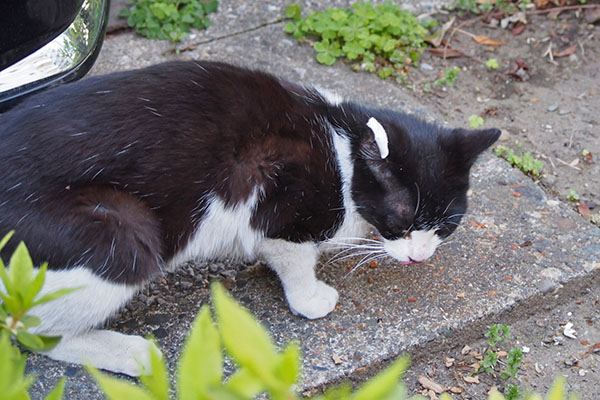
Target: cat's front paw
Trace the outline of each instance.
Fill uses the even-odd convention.
[[[321,281],[316,281],[314,293],[307,293],[304,291],[299,291],[292,294],[286,292],[286,296],[290,309],[294,314],[303,316],[309,319],[317,319],[325,316],[334,309],[338,299],[338,294],[335,289]]]

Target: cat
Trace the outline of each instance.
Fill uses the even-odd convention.
[[[291,312],[311,319],[324,317],[336,306],[338,291],[316,278],[314,269],[322,249],[345,245],[374,228],[382,238],[363,246],[376,255],[386,254],[405,264],[424,262],[455,229],[466,211],[469,171],[478,156],[499,138],[499,129],[464,130],[439,127],[402,112],[364,107],[321,89],[298,85],[264,73],[218,62],[192,61],[163,63],[143,69],[87,78],[34,95],[0,117],[0,233],[16,230],[1,254],[6,261],[20,240],[25,242],[36,266],[47,260],[49,267],[42,293],[69,287],[82,289],[31,310],[42,322],[33,333],[63,336],[59,344],[46,354],[53,359],[77,363],[87,362],[96,367],[137,377],[148,366],[151,343],[140,337],[96,329],[127,303],[143,285],[187,260],[225,258],[243,260],[263,259],[279,277]]]

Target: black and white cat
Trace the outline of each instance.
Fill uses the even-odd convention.
[[[42,292],[82,286],[80,290],[31,310],[43,320],[36,333],[64,336],[58,346],[47,354],[52,358],[77,363],[86,361],[97,367],[134,376],[140,373],[139,361],[147,367],[149,343],[145,338],[96,329],[131,299],[144,284],[188,259],[264,259],[280,278],[291,312],[313,319],[323,317],[333,310],[338,297],[337,291],[315,277],[314,267],[324,246],[345,243],[374,227],[383,239],[368,246],[375,252],[386,253],[403,263],[421,262],[431,256],[443,239],[453,232],[466,210],[469,171],[477,156],[499,137],[498,129],[470,130],[441,128],[396,111],[365,108],[314,88],[299,86],[263,73],[214,62],[176,62],[91,78],[45,91],[0,116],[0,235],[14,229],[15,236],[1,253],[5,261],[21,239],[25,241],[36,265],[48,260],[50,269]]]

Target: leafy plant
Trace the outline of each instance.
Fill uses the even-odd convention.
[[[513,166],[518,168],[525,173],[531,176],[539,176],[544,166],[544,163],[538,159],[534,159],[530,152],[521,152],[515,153],[515,151],[508,147],[501,145],[496,147],[494,151],[496,156],[504,158],[507,161]]]
[[[457,78],[460,71],[460,67],[453,67],[447,69],[443,71],[440,78],[434,81],[434,86],[453,86]]]
[[[24,376],[26,355],[21,354],[18,348],[13,346],[11,342],[11,337],[16,339],[22,346],[34,351],[47,351],[54,347],[61,338],[30,334],[27,330],[40,324],[39,318],[27,314],[30,309],[37,305],[48,302],[77,289],[63,289],[38,297],[44,283],[47,265],[43,264],[35,274],[33,264],[25,245],[22,241],[17,247],[11,258],[7,269],[4,263],[0,258],[0,297],[1,301],[0,306],[0,392],[5,400],[21,400],[30,398],[27,391],[36,379],[33,375]],[[61,398],[64,390],[64,377],[45,399],[50,400],[57,400]],[[4,247],[14,232],[9,232],[0,242],[0,250]]]
[[[431,21],[420,23],[413,14],[390,2],[375,6],[366,2],[357,2],[348,9],[330,8],[322,12],[314,11],[303,19],[299,4],[291,4],[285,11],[286,18],[291,19],[285,26],[285,31],[298,39],[308,41],[306,37],[318,39],[312,44],[317,54],[317,61],[322,64],[331,65],[340,57],[345,57],[352,65],[352,69],[376,72],[382,79],[399,74],[410,64],[416,64],[425,46],[424,38],[428,35],[428,28],[432,25]]]
[[[207,16],[209,13],[216,12],[218,7],[218,0],[128,0],[132,5],[128,8],[123,8],[118,16],[126,18],[129,26],[134,27],[137,33],[150,39],[157,39],[170,40],[174,43],[180,42],[182,38],[193,27],[197,29],[204,29],[211,25]]]
[[[567,199],[571,201],[576,202],[580,200],[580,197],[574,189],[570,189],[568,196],[567,194]]]
[[[473,114],[468,118],[469,124],[472,128],[477,128],[483,125],[484,124],[484,120],[482,117],[475,114]]]
[[[262,393],[266,393],[276,400],[299,399],[298,395],[293,391],[300,373],[300,350],[297,342],[291,342],[283,350],[278,352],[266,329],[246,310],[227,295],[225,290],[218,282],[211,286],[216,325],[207,306],[203,306],[193,325],[177,368],[177,390],[179,399],[250,399]],[[106,375],[92,368],[87,368],[98,382],[109,399],[133,398],[138,399],[169,399],[170,387],[166,363],[156,354],[152,354],[152,375],[141,376],[141,386],[136,386]],[[366,383],[353,393],[349,386],[334,387],[316,399],[404,399],[405,389],[398,381],[408,366],[408,358],[402,357],[377,376]],[[238,367],[236,372],[224,381],[223,374],[223,349],[228,354]]]
[[[510,326],[505,325],[501,324],[493,324],[488,327],[488,331],[483,336],[487,338],[487,342],[489,346],[495,349],[497,346],[497,344],[511,337],[510,330]]]
[[[487,60],[485,64],[487,68],[494,70],[496,70],[500,67],[496,58],[491,58]]]

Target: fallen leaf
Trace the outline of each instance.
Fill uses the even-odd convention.
[[[412,297],[409,297],[408,300],[410,302],[416,302],[416,298]]]
[[[435,393],[439,394],[443,393],[446,389],[444,386],[437,383],[433,381],[427,377],[423,375],[419,375],[418,378],[418,382],[425,388],[429,390],[433,390]]]
[[[459,387],[454,386],[449,388],[449,391],[455,394],[459,394],[463,393],[464,390],[463,389]]]
[[[586,23],[591,24],[600,21],[600,8],[589,8],[591,9],[586,9],[585,14],[585,19]]]
[[[483,224],[479,223],[472,220],[467,221],[472,225],[476,227],[478,227],[484,229],[487,227]]]
[[[521,197],[521,194],[518,192],[513,192],[512,195],[513,196],[517,198]]]
[[[523,248],[527,247],[532,246],[532,242],[529,240],[528,240],[524,242],[520,244],[519,243],[519,247]]]
[[[465,298],[465,293],[463,292],[461,292],[457,294],[456,297],[461,299]]]
[[[584,339],[583,338],[580,342],[581,344],[585,346],[589,345],[589,341],[588,341]]]
[[[549,1],[550,0],[535,0],[535,2],[536,8],[541,9],[545,8],[548,5]]]
[[[484,35],[479,35],[477,36],[473,36],[473,40],[478,43],[480,44],[494,46],[501,46],[504,44],[502,43],[494,40]]]
[[[465,345],[461,351],[461,354],[464,355],[468,354],[471,350],[470,346],[469,345]]]
[[[503,350],[497,352],[497,356],[501,358],[506,358],[508,355],[509,354],[505,351],[501,351]]]
[[[377,262],[376,261],[372,261],[369,265],[370,268],[376,268],[377,264]]]
[[[446,33],[450,28],[453,24],[456,18],[454,16],[453,18],[444,24],[443,24],[441,28],[428,37],[424,39],[426,43],[427,42],[431,44],[436,48],[440,46]]]
[[[343,363],[343,360],[338,355],[334,355],[333,354],[332,359],[335,365],[339,365]]]
[[[592,214],[591,211],[585,202],[581,201],[579,201],[578,204],[578,213],[583,217],[586,219],[590,219]]]
[[[448,59],[449,58],[455,58],[464,57],[464,54],[460,51],[454,48],[450,47],[438,47],[436,48],[427,48],[427,51],[431,53],[432,55]]]
[[[518,22],[516,26],[511,30],[513,34],[513,35],[517,36],[521,34],[525,29],[526,25],[521,22]]]
[[[488,294],[491,298],[492,297],[496,295],[498,293],[495,291],[489,291]]]
[[[473,377],[469,376],[464,376],[463,378],[466,383],[473,384],[480,384],[479,379],[477,376]]]
[[[447,357],[445,359],[445,366],[448,368],[452,367],[453,363],[454,365],[455,358]]]
[[[573,324],[570,322],[566,324],[563,331],[564,336],[574,339],[576,339],[576,332],[573,328]]]
[[[557,53],[558,52],[553,52],[553,56],[556,58],[566,57],[569,56],[575,52],[577,48],[577,44],[573,44],[567,48]]]

